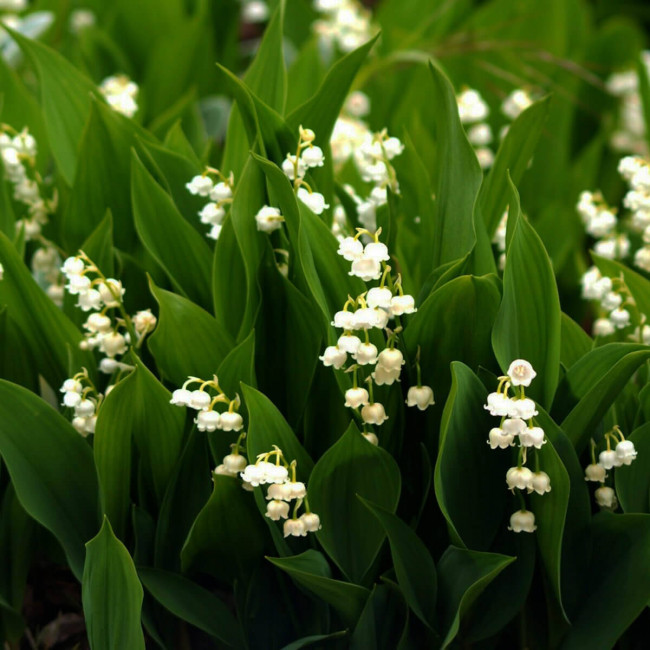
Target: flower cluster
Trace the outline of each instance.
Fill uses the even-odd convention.
[[[5,179],[13,185],[13,197],[15,201],[24,205],[26,209],[26,215],[16,222],[16,228],[24,230],[25,240],[31,240],[40,239],[43,226],[48,223],[48,216],[54,212],[57,204],[56,195],[52,199],[44,198],[44,182],[36,170],[36,164],[37,144],[35,139],[26,128],[19,132],[15,131],[12,127],[2,124],[0,128],[0,153],[4,169]]]
[[[535,402],[525,396],[525,387],[529,386],[537,374],[529,362],[519,358],[511,363],[505,376],[499,378],[499,384],[496,392],[489,394],[485,408],[491,415],[501,417],[500,426],[490,429],[488,443],[492,449],[506,449],[514,445],[518,440],[518,456],[517,465],[510,468],[505,475],[508,487],[513,493],[517,490],[543,495],[551,490],[550,478],[546,472],[539,470],[539,457],[535,451],[535,459],[537,467],[535,472],[526,466],[528,452],[533,449],[538,450],[547,442],[543,428],[536,425],[534,417],[538,414]],[[522,508],[511,516],[509,529],[515,532],[533,532],[536,528],[534,514],[526,510],[523,495],[519,492]],[[514,396],[509,396],[509,389],[513,388]]]
[[[314,0],[314,9],[322,14],[321,18],[314,22],[313,28],[318,36],[322,48],[331,56],[335,45],[341,52],[350,52],[358,48],[371,38],[371,26],[370,13],[358,0]]]
[[[596,462],[596,450],[597,446],[594,440],[591,441],[591,455],[592,463],[585,468],[585,480],[602,484],[595,491],[594,495],[597,505],[604,509],[616,510],[618,503],[615,492],[611,487],[604,484],[609,477],[607,471],[624,465],[629,466],[637,456],[637,452],[632,441],[626,439],[617,424],[603,436],[606,443],[606,449],[600,452]],[[614,443],[614,449],[611,448]]]
[[[374,400],[373,383],[379,386],[392,384],[399,379],[404,361],[402,352],[396,348],[400,324],[392,331],[386,328],[390,319],[416,312],[414,297],[403,292],[400,277],[393,279],[390,274],[391,268],[387,263],[390,258],[387,246],[379,241],[380,229],[372,236],[372,241],[365,245],[359,240],[362,235],[371,236],[371,232],[360,228],[356,236],[342,239],[337,252],[352,264],[350,274],[359,277],[366,282],[379,279],[379,285],[371,288],[355,298],[349,296],[342,309],[335,314],[332,324],[335,328],[343,330],[336,343],[327,347],[320,359],[325,366],[341,369],[347,364],[349,355],[354,362],[345,371],[352,373],[352,387],[345,392],[345,406],[354,409],[361,409],[360,413],[364,426],[364,436],[376,445],[376,434],[367,431],[367,425],[380,425],[388,419],[384,406]],[[425,410],[433,401],[433,392],[429,387],[421,385],[418,364],[418,384],[409,390],[407,404]],[[373,329],[386,330],[388,334],[385,348],[380,352],[370,339],[370,333]],[[368,385],[367,390],[359,383]],[[363,340],[357,335],[363,333]]]
[[[102,95],[113,110],[131,119],[138,109],[136,101],[139,89],[136,83],[131,80],[128,76],[121,74],[107,77],[100,84],[99,89]]]
[[[244,425],[242,416],[238,411],[241,405],[239,395],[235,395],[235,399],[230,399],[223,391],[220,386],[216,374],[212,379],[206,380],[196,377],[189,377],[180,389],[174,390],[170,403],[180,407],[189,407],[199,412],[194,421],[199,431],[206,432],[212,432],[216,430],[229,431],[241,431]],[[216,408],[217,404],[227,404],[227,409],[220,413]],[[193,384],[199,384],[198,388],[189,391],[188,387]]]
[[[77,296],[77,306],[85,312],[91,312],[83,326],[86,331],[84,340],[79,344],[83,349],[90,350],[97,349],[107,356],[100,367],[105,373],[110,374],[119,369],[115,362],[115,358],[126,353],[130,345],[141,346],[146,336],[155,328],[157,320],[150,310],[139,311],[133,317],[129,317],[124,309],[123,298],[125,290],[119,280],[112,278],[106,278],[86,254],[81,251],[78,256],[66,258],[60,270],[67,280],[65,287],[69,294]],[[112,310],[117,310],[118,315],[110,316]]]
[[[98,392],[88,374],[85,368],[72,377],[65,380],[60,390],[63,395],[62,407],[73,409],[72,425],[81,435],[85,436],[96,431],[97,410],[101,403],[103,397]]]
[[[330,146],[333,160],[335,167],[339,168],[355,154],[372,133],[366,123],[362,120],[370,111],[370,99],[360,91],[355,91],[349,95],[338,118],[335,123],[330,140]]]
[[[490,111],[487,104],[477,90],[465,87],[456,97],[461,123],[466,126],[468,140],[473,145],[481,167],[485,169],[491,167],[494,161],[494,153],[489,146],[493,139],[491,127],[486,121]]]
[[[266,497],[267,501],[266,517],[274,521],[285,520],[283,527],[284,537],[293,536],[306,536],[308,532],[315,532],[321,528],[320,519],[318,515],[310,511],[305,483],[296,480],[297,463],[294,459],[290,464],[286,459],[281,449],[274,445],[273,451],[261,454],[257,458],[256,463],[247,465],[240,475],[244,483],[254,488],[263,485],[268,485]],[[298,517],[298,512],[303,505],[305,512]],[[290,510],[293,502],[293,507],[290,518]]]
[[[192,195],[206,197],[211,200],[198,212],[201,222],[212,227],[206,236],[215,240],[219,237],[226,211],[232,202],[234,189],[234,178],[232,171],[227,177],[217,169],[207,167],[202,174],[193,177],[185,186]]]
[[[577,210],[585,226],[586,232],[592,237],[597,240],[593,247],[596,254],[609,259],[621,259],[628,256],[630,249],[630,241],[627,235],[619,231],[619,222],[616,214],[616,210],[608,205],[600,192],[583,191],[580,195],[577,206]]]
[[[639,86],[639,79],[636,69],[613,73],[606,82],[607,89],[610,94],[620,99],[617,129],[611,134],[610,145],[614,150],[622,152],[629,152],[643,155],[647,154],[647,146],[645,140],[645,122],[643,114],[643,108]],[[646,73],[650,78],[650,52],[644,51],[641,56],[645,66]]]

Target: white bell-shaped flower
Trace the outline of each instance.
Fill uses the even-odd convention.
[[[355,317],[354,312],[350,312],[345,310],[342,310],[335,313],[334,319],[331,323],[334,327],[339,328],[346,330],[351,330],[356,329]]]
[[[622,296],[618,293],[612,291],[608,293],[602,298],[601,303],[601,307],[605,310],[609,311],[613,310],[617,308],[622,304],[623,300]]]
[[[333,367],[336,369],[340,369],[347,362],[347,353],[336,346],[328,346],[319,358],[323,363],[324,366],[329,367]]]
[[[402,352],[400,350],[393,348],[386,348],[379,354],[377,363],[385,369],[388,370],[397,371],[401,370],[402,365],[405,363]]]
[[[282,169],[286,176],[292,181],[296,180],[296,175],[295,173],[296,169],[295,165],[296,159],[295,155],[288,154],[282,164]],[[298,178],[303,179],[307,169],[303,160],[299,158],[297,168],[298,174]]]
[[[282,519],[287,519],[289,515],[290,504],[284,501],[276,500],[272,500],[267,503],[266,515],[264,515],[274,521],[278,521]]]
[[[76,306],[85,312],[90,311],[97,311],[101,309],[102,304],[102,300],[100,292],[94,289],[90,289],[78,294],[78,300]]]
[[[359,365],[364,365],[375,364],[377,361],[378,349],[374,344],[370,343],[362,343],[359,347],[355,355],[355,359]]]
[[[519,435],[526,431],[527,427],[526,422],[522,419],[517,417],[513,417],[505,420],[502,425],[502,429],[507,435],[511,435],[514,437]]]
[[[317,192],[309,192],[305,187],[299,187],[297,191],[297,196],[303,203],[309,207],[314,214],[318,215],[322,214],[324,210],[330,207],[325,201],[325,197],[321,194]]]
[[[284,220],[278,208],[267,206],[263,206],[255,216],[257,226],[257,230],[267,233],[270,233],[281,228]]]
[[[230,185],[222,181],[216,184],[211,190],[209,195],[212,200],[218,202],[226,200],[232,198],[232,189]]]
[[[233,477],[237,477],[239,472],[233,471],[228,468],[225,464],[221,463],[215,467],[214,472],[215,474]]]
[[[369,403],[369,394],[367,390],[361,387],[346,389],[345,396],[345,401],[344,405],[349,408],[357,408],[365,405]]]
[[[410,314],[416,312],[414,297],[405,293],[404,295],[392,296],[390,310],[393,316],[398,316],[406,314]]]
[[[288,519],[284,522],[283,529],[283,533],[285,538],[291,536],[306,536],[307,532],[304,521],[301,519]]]
[[[107,307],[119,307],[121,299],[125,292],[120,281],[109,277],[105,282],[98,284],[98,290],[102,300]]]
[[[608,336],[614,333],[616,329],[612,322],[606,318],[598,318],[593,322],[592,329],[593,336],[596,337]]]
[[[534,370],[532,366],[528,361],[521,359],[515,359],[510,365],[508,369],[507,374],[510,379],[513,386],[523,386],[528,387],[537,374]]]
[[[526,398],[521,399],[512,399],[510,402],[510,409],[511,407],[510,416],[528,420],[539,414],[538,413],[535,403],[532,399]]]
[[[364,256],[353,261],[349,275],[359,277],[365,282],[373,280],[378,280],[382,274],[381,262]]]
[[[120,369],[121,366],[127,364],[121,364],[116,360],[111,358],[105,357],[100,361],[99,370],[104,373],[109,375]]]
[[[596,489],[594,495],[598,506],[604,509],[609,509],[614,510],[617,508],[618,504],[617,498],[615,492],[611,487],[606,486],[602,486]]]
[[[401,368],[388,370],[385,366],[378,364],[372,374],[373,382],[379,386],[384,385],[392,385],[396,381],[398,381],[401,373]]]
[[[68,257],[64,262],[61,268],[61,272],[67,277],[74,275],[80,275],[84,271],[85,267],[85,262],[81,258],[75,257]]]
[[[509,415],[511,411],[511,399],[502,394],[494,391],[487,396],[487,404],[483,407],[493,416],[504,417]]]
[[[301,159],[305,166],[309,168],[318,167],[322,167],[324,163],[324,156],[323,152],[321,148],[317,146],[312,146],[304,149],[301,155]]]
[[[622,465],[622,460],[618,456],[615,450],[603,450],[599,455],[599,463],[605,470],[609,470],[613,468],[618,467]]]
[[[96,403],[94,401],[87,399],[82,399],[75,407],[75,416],[87,418],[86,417],[94,416]]]
[[[127,351],[127,345],[125,337],[120,332],[109,332],[102,337],[100,345],[100,348],[107,356],[112,357],[123,354]]]
[[[238,431],[243,429],[243,419],[240,413],[233,412],[229,412],[227,411],[221,414],[221,419],[220,428],[225,431]]]
[[[367,292],[366,301],[369,307],[374,308],[390,309],[393,295],[390,289],[386,287],[373,287]]]
[[[519,436],[520,444],[525,447],[533,447],[540,449],[546,442],[546,440],[543,429],[539,427],[527,427]]]
[[[206,392],[202,390],[195,390],[191,392],[190,400],[188,405],[192,408],[198,410],[207,409],[210,404],[212,399],[210,395]]]
[[[194,421],[197,426],[197,429],[202,432],[212,432],[220,428],[221,417],[218,412],[209,410],[201,410],[198,414]]]
[[[186,184],[186,187],[191,194],[207,197],[213,189],[214,184],[211,178],[206,175],[197,175],[191,179],[191,181]]]
[[[91,287],[91,281],[89,277],[84,275],[68,275],[68,282],[65,286],[65,289],[72,295],[78,295],[87,292]]]
[[[240,474],[240,476],[244,482],[250,484],[253,488],[266,483],[266,472],[262,463],[247,465],[244,470]]]
[[[508,529],[516,533],[526,532],[531,533],[536,530],[535,517],[532,512],[522,509],[512,514],[510,520],[510,525]]]
[[[379,319],[381,315],[379,310],[366,307],[366,308],[357,309],[354,313],[353,317],[354,329],[363,329],[365,330],[377,327],[379,323]]]
[[[550,478],[547,473],[542,471],[538,471],[533,474],[532,479],[530,485],[528,489],[529,493],[533,491],[540,495],[550,492],[551,488],[551,483]]]
[[[408,391],[406,403],[410,407],[417,406],[418,409],[422,411],[426,410],[429,406],[434,404],[434,396],[432,388],[426,385],[419,386],[411,386]]]
[[[213,203],[207,203],[198,214],[200,217],[200,222],[204,224],[215,225],[219,225],[222,223],[225,216],[225,212],[224,208],[212,202]]]
[[[76,392],[66,392],[63,397],[63,405],[70,408],[74,408],[81,402],[82,398],[80,394]]]
[[[342,256],[346,260],[352,262],[362,257],[363,255],[363,245],[361,241],[352,237],[346,237],[339,242],[339,247],[337,253]]]
[[[60,390],[60,392],[66,393],[70,392],[77,393],[81,393],[83,390],[83,384],[79,380],[70,378],[65,380]]]
[[[386,244],[379,242],[370,242],[365,246],[364,251],[364,257],[375,260],[379,262],[388,261],[390,257]]]
[[[585,469],[585,480],[590,481],[603,483],[607,476],[606,470],[601,464],[597,463],[589,464]]]
[[[236,474],[244,470],[247,464],[247,461],[245,457],[238,453],[234,454],[232,453],[225,456],[222,462],[225,467],[230,471]]]
[[[86,433],[86,417],[77,416],[72,419],[71,423],[73,427],[76,431],[82,435]]]
[[[100,313],[94,313],[89,315],[84,325],[84,328],[93,333],[105,333],[110,331],[112,325],[111,320],[109,317]]]
[[[526,490],[532,485],[533,472],[528,467],[512,467],[507,471],[506,478],[508,488],[514,492],[515,489]]]
[[[357,336],[348,334],[344,334],[338,338],[337,344],[338,348],[346,353],[355,354],[361,344],[361,340]]]
[[[610,312],[609,318],[613,325],[618,329],[622,329],[626,327],[630,324],[631,318],[629,311],[621,307],[620,307]]]
[[[499,448],[504,449],[514,444],[514,435],[506,433],[503,429],[496,427],[490,430],[487,443],[490,445],[491,449]]]
[[[170,401],[171,404],[179,406],[189,406],[192,398],[192,392],[186,389],[181,388],[173,391],[171,400]]]
[[[617,444],[615,452],[618,459],[622,465],[630,465],[637,456],[637,452],[632,441],[628,440],[623,440]]]
[[[361,410],[361,417],[365,423],[370,424],[380,425],[388,419],[388,417],[385,412],[384,406],[381,403],[375,402],[366,404]]]
[[[311,513],[303,513],[299,519],[303,523],[304,529],[308,532],[315,532],[321,529],[321,524],[319,515],[309,512]]]

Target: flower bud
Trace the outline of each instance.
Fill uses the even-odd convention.
[[[526,510],[520,510],[512,514],[510,521],[510,525],[508,529],[516,533],[525,532],[533,533],[536,529],[534,513]]]
[[[410,407],[415,406],[422,411],[426,410],[429,406],[434,404],[434,398],[433,391],[430,386],[423,385],[421,386],[413,386],[408,389],[406,404]]]
[[[528,489],[532,483],[533,474],[531,470],[526,467],[511,467],[507,472],[506,477],[506,481],[508,485],[508,488],[514,492],[515,488],[522,490]]]
[[[364,422],[370,424],[380,425],[389,418],[388,417],[385,412],[384,406],[380,403],[375,402],[371,404],[366,404],[361,410],[361,415]]]
[[[595,463],[588,465],[585,469],[585,480],[588,481],[600,482],[603,483],[607,477],[606,470],[601,464]]]
[[[615,492],[611,487],[606,486],[602,486],[595,490],[594,495],[598,506],[604,509],[616,510],[618,503]]]
[[[221,414],[221,419],[220,428],[225,431],[240,431],[243,427],[243,419],[240,413],[233,412],[229,412],[227,411]]]

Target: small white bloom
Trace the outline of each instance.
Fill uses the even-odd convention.
[[[109,277],[105,282],[98,284],[98,290],[102,300],[107,307],[117,307],[120,305],[121,299],[125,292],[120,281]]]
[[[361,415],[364,422],[370,424],[380,425],[389,418],[388,417],[385,412],[384,406],[380,403],[375,402],[367,404],[361,409]]]
[[[470,143],[474,146],[484,146],[489,145],[493,138],[492,131],[489,124],[485,123],[479,123],[468,129],[467,136]]]
[[[370,343],[362,343],[359,347],[355,355],[355,358],[358,364],[361,365],[375,364],[377,361],[378,349],[374,344]]]
[[[614,333],[616,329],[610,320],[605,318],[599,318],[594,321],[592,329],[593,334],[595,337],[600,336],[608,336]]]
[[[81,393],[83,390],[83,386],[81,382],[75,379],[70,379],[65,380],[61,388],[60,387],[60,392],[66,393],[71,392]]]
[[[296,159],[295,155],[287,154],[287,158],[283,161],[282,165],[282,169],[286,176],[292,181],[296,180],[295,175],[295,163]],[[302,159],[298,159],[298,176],[301,180],[303,178],[306,172],[306,167]]]
[[[194,421],[199,431],[204,432],[212,432],[220,428],[220,423],[221,417],[219,413],[215,411],[205,410],[201,410],[198,414]]]
[[[77,295],[85,293],[90,290],[91,286],[91,282],[90,278],[84,275],[68,275],[68,283],[65,288],[72,295]]]
[[[413,296],[407,294],[394,296],[391,300],[391,304],[390,311],[393,316],[398,316],[406,314],[410,314],[416,312],[415,302]]]
[[[399,377],[401,373],[401,368],[395,369],[385,369],[387,368],[379,363],[372,374],[372,377],[376,385],[392,385],[395,381],[399,381]]]
[[[110,331],[112,325],[111,320],[108,316],[98,313],[94,313],[89,315],[84,325],[84,328],[93,333],[105,333]]]
[[[302,162],[309,168],[318,167],[322,167],[324,163],[324,157],[323,152],[321,148],[317,146],[312,146],[304,149],[301,155]]]
[[[234,454],[232,453],[225,456],[222,461],[224,466],[230,471],[236,474],[244,470],[247,464],[247,461],[245,457],[238,453]]]
[[[623,308],[619,307],[611,312],[609,315],[609,319],[616,328],[621,329],[627,327],[630,323],[631,318],[629,311]]]
[[[79,275],[85,270],[85,265],[84,261],[80,258],[76,257],[68,257],[64,262],[61,268],[62,273],[67,276],[74,275]]]
[[[171,400],[170,401],[171,404],[179,406],[189,406],[192,399],[192,392],[186,389],[181,388],[173,391]]]
[[[518,417],[514,417],[505,420],[502,425],[502,428],[506,434],[512,435],[513,437],[521,434],[527,430],[527,426],[524,420]]]
[[[240,476],[244,482],[249,484],[254,487],[256,487],[266,482],[266,472],[262,462],[254,465],[247,465],[244,470],[240,474]]]
[[[590,481],[603,483],[607,477],[606,470],[602,465],[598,463],[588,465],[585,469],[585,480]]]
[[[233,197],[232,190],[230,185],[224,182],[218,182],[211,190],[209,196],[213,201],[218,202],[224,201],[229,199]]]
[[[328,346],[319,358],[323,363],[324,366],[329,367],[334,367],[335,369],[339,369],[346,363],[347,357],[347,353],[336,346]]]
[[[503,417],[509,415],[511,411],[511,399],[500,393],[494,392],[487,395],[487,404],[483,407],[493,416]]]
[[[369,443],[375,445],[373,446],[378,446],[378,441],[379,443],[377,436],[372,432],[363,432],[362,435]]]
[[[262,23],[268,20],[270,13],[268,5],[262,0],[246,0],[242,8],[242,20],[247,23]]]
[[[381,277],[382,273],[381,263],[377,259],[368,258],[364,256],[353,261],[349,275],[360,277],[365,282],[372,280],[377,280]]]
[[[401,351],[397,349],[386,348],[378,355],[378,364],[387,370],[400,371],[405,362]]]
[[[345,310],[340,310],[334,315],[334,319],[331,323],[334,327],[339,328],[346,330],[351,330],[355,329],[355,317],[354,312],[350,312]]]
[[[225,431],[240,431],[243,427],[243,419],[240,413],[233,412],[229,412],[227,411],[221,414],[221,424],[220,428]]]
[[[478,91],[473,89],[466,89],[457,96],[457,102],[460,119],[462,123],[470,123],[482,121],[486,119],[489,113],[489,109]]]
[[[379,308],[388,309],[391,307],[392,293],[390,289],[386,287],[373,287],[367,292],[366,301],[369,307],[374,308]]]
[[[531,483],[528,489],[529,493],[533,491],[540,495],[544,494],[551,491],[551,485],[550,478],[547,473],[542,471],[538,471],[533,474]]]
[[[533,472],[526,467],[511,467],[507,472],[506,477],[506,481],[509,489],[514,492],[515,489],[526,490],[532,485]]]
[[[94,415],[95,411],[95,402],[91,400],[87,399],[83,399],[74,407],[76,416],[85,418]]]
[[[357,336],[348,334],[344,334],[338,339],[337,344],[338,348],[342,350],[347,353],[355,354],[361,344],[361,340]]]
[[[81,434],[86,434],[86,418],[77,416],[72,419],[71,423],[77,432]]]
[[[598,506],[604,509],[616,510],[618,503],[615,492],[611,487],[606,486],[602,486],[595,490],[594,495]]]
[[[299,521],[302,521],[304,528],[307,532],[315,532],[321,529],[321,524],[320,520],[319,515],[309,512],[311,513],[303,513],[299,519]]]
[[[226,465],[222,463],[216,466],[213,472],[218,475],[223,475],[233,477],[237,477],[238,472],[234,472],[229,469]]]
[[[339,243],[338,254],[348,261],[352,262],[362,257],[363,255],[363,245],[361,241],[349,236],[342,239]]]
[[[521,359],[517,359],[512,362],[509,367],[507,373],[513,386],[523,386],[528,387],[537,374],[534,370],[532,366],[528,361]]]
[[[344,406],[351,408],[356,408],[369,404],[369,394],[367,390],[362,387],[346,389]]]
[[[490,430],[489,434],[489,438],[487,442],[490,446],[492,450],[498,448],[505,449],[514,444],[514,435],[506,433],[503,429],[495,427]]]
[[[355,311],[353,315],[353,329],[359,329],[368,330],[380,326],[382,314],[380,310],[368,308],[362,308]]]
[[[89,290],[78,294],[77,307],[82,309],[85,312],[93,310],[97,311],[101,309],[102,301],[99,291],[90,288]]]
[[[81,402],[82,398],[80,394],[76,392],[66,392],[63,397],[63,405],[70,408],[74,408]]]
[[[306,536],[307,532],[304,521],[300,519],[287,519],[284,523],[283,529],[283,533],[285,538],[289,536]]]
[[[208,197],[214,186],[212,179],[206,175],[196,175],[188,184],[187,182],[186,187],[192,195],[197,195],[205,197]]]
[[[633,442],[629,440],[623,440],[617,444],[616,449],[616,453],[617,457],[622,464],[623,465],[630,465],[637,455]]]
[[[536,529],[534,514],[532,512],[525,510],[520,510],[512,514],[510,521],[510,525],[508,529],[516,533],[524,532],[533,533]]]
[[[602,298],[601,303],[602,308],[608,311],[613,310],[617,308],[622,304],[623,300],[622,296],[620,294],[613,292],[609,292]]]
[[[216,241],[217,240],[218,240],[222,229],[222,225],[220,224],[216,224],[211,227],[211,228],[208,234],[207,232],[207,237],[212,239]]]
[[[215,203],[207,203],[198,213],[200,217],[200,222],[205,224],[214,225],[220,225],[225,217],[225,210],[220,206]]]
[[[157,322],[156,318],[149,309],[139,311],[133,316],[132,320],[136,331],[140,334],[152,331],[155,327]]]
[[[116,360],[111,358],[105,357],[100,361],[99,370],[106,374],[112,374],[119,369],[121,364]]]
[[[540,449],[546,442],[546,440],[543,429],[539,427],[530,427],[522,431],[519,435],[520,444],[525,447],[533,447]]]
[[[532,399],[526,398],[522,399],[511,399],[510,404],[511,409],[510,414],[513,417],[517,417],[527,421],[538,414],[535,403]]]
[[[381,242],[370,242],[365,246],[364,251],[364,257],[375,260],[379,262],[388,261],[390,257],[387,246]]]
[[[618,457],[615,450],[605,450],[599,453],[599,463],[605,470],[609,470],[615,467],[618,467],[622,465],[622,461]]]
[[[422,411],[426,410],[429,406],[434,404],[434,396],[432,388],[426,385],[419,386],[411,386],[408,391],[406,403],[410,407],[417,406],[418,409]]]
[[[404,149],[404,145],[398,138],[394,137],[390,137],[383,141],[382,146],[385,154],[388,159],[391,160],[395,157],[401,155]]]
[[[287,519],[289,515],[290,504],[286,502],[278,500],[272,500],[267,503],[266,517],[267,517],[274,521],[278,521],[282,519]]]
[[[107,356],[112,357],[126,353],[128,347],[124,336],[118,332],[109,332],[102,337],[100,345],[100,348]]]
[[[263,206],[255,216],[258,230],[263,232],[270,233],[281,228],[285,218],[281,216],[280,209],[268,206]]]
[[[212,400],[211,396],[206,392],[202,390],[195,390],[191,392],[188,404],[190,407],[196,410],[202,410],[208,408]]]
[[[330,207],[325,201],[324,195],[316,192],[310,192],[303,187],[299,187],[297,192],[297,196],[303,203],[309,207],[311,211],[318,215],[322,214],[324,210]]]
[[[366,94],[360,91],[353,91],[348,97],[344,106],[344,110],[351,115],[355,117],[363,117],[370,112],[370,100]]]

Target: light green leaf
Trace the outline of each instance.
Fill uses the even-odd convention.
[[[0,381],[0,453],[7,467],[20,502],[29,515],[53,533],[62,545],[71,569],[77,578],[81,578],[84,560],[84,545],[97,529],[99,519],[97,503],[98,484],[91,448],[63,417],[30,391],[5,381]]]
[[[559,378],[561,342],[561,313],[557,287],[551,263],[541,240],[532,227],[521,214],[518,195],[512,183],[509,206],[507,259],[503,282],[503,299],[495,323],[492,336],[493,347],[501,368],[505,372],[513,360],[522,358],[529,361],[539,374],[527,392],[545,408],[550,408]]]
[[[347,625],[353,627],[356,623],[370,594],[368,590],[358,585],[332,579],[329,570],[327,563],[321,554],[313,550],[309,550],[296,556],[279,558],[266,558],[274,565],[286,572],[299,584],[305,587],[336,610]]]
[[[185,296],[205,307],[211,304],[211,296],[209,279],[211,275],[211,253],[205,239],[180,216],[171,198],[155,181],[133,151],[131,173],[131,195],[136,228],[139,237],[145,247],[161,266],[176,289]]]
[[[230,648],[243,648],[243,643],[238,622],[231,613],[227,605],[208,590],[180,575],[158,569],[148,568],[138,568],[138,574],[147,590],[168,610],[175,615],[216,638]]]
[[[357,499],[356,494],[364,497],[392,512],[396,509],[401,487],[401,479],[398,466],[390,454],[365,440],[352,422],[340,440],[322,456],[312,471],[309,483],[310,506],[320,517],[323,528],[316,533],[319,541],[325,550],[352,582],[361,583],[372,565],[385,537],[383,528],[376,519]]]
[[[591,338],[582,328],[582,327],[563,312],[561,315],[561,346],[560,359],[565,368],[569,368],[591,350],[594,346],[594,342]]]
[[[158,304],[160,310],[158,326],[146,342],[164,376],[180,387],[190,375],[209,379],[234,345],[230,336],[209,313],[186,298],[157,287],[150,280],[150,289]]]
[[[87,551],[82,583],[82,601],[90,646],[94,650],[119,650],[125,648],[136,650],[146,648],[140,620],[143,597],[143,591],[131,557],[125,547],[114,535],[109,522],[105,516],[101,531],[86,544]]]

